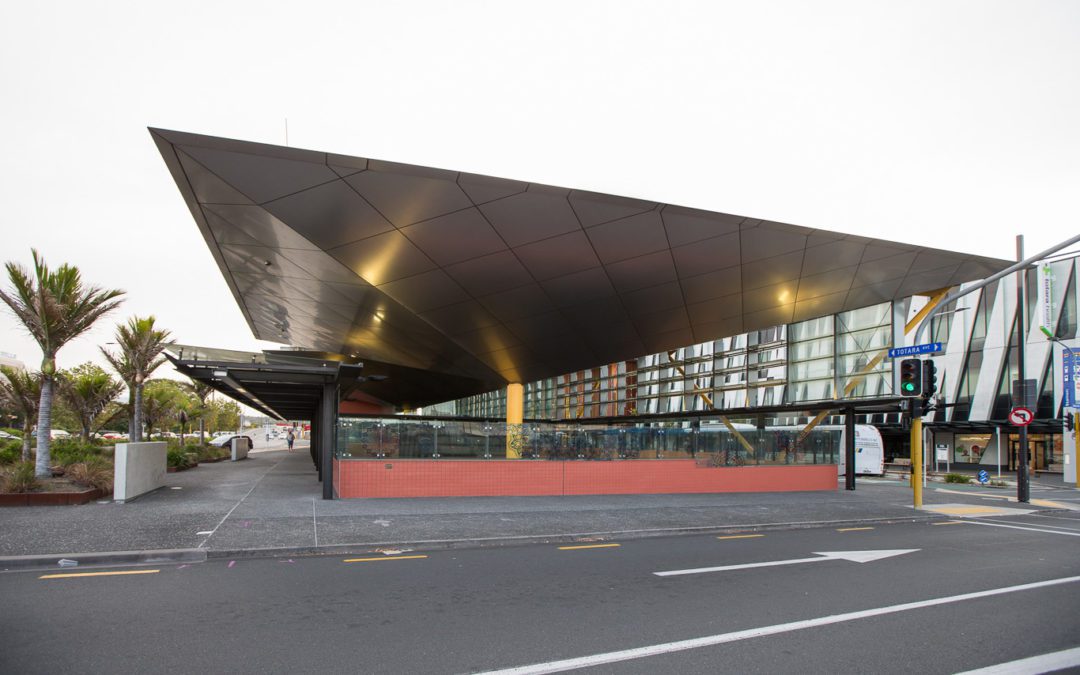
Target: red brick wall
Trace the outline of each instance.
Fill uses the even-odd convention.
[[[644,494],[837,490],[837,466],[832,465],[758,466],[731,468],[704,467],[688,460],[576,461],[477,460],[334,460],[334,484],[339,497],[408,497]]]

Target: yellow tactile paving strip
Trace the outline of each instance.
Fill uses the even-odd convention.
[[[958,504],[937,504],[935,505],[924,505],[921,509],[922,511],[936,513],[944,515],[962,517],[1004,516],[1013,515],[1020,515],[1031,513],[1030,509],[1022,509],[984,505]]]

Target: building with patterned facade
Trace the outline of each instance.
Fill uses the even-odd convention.
[[[896,362],[883,357],[867,368],[884,349],[912,344],[914,330],[905,335],[904,326],[928,301],[927,296],[915,296],[831,315],[730,336],[525,384],[525,416],[530,419],[567,421],[819,402],[834,399],[868,399],[893,395],[897,383]],[[947,464],[997,465],[999,437],[1003,469],[1013,466],[1016,441],[1007,422],[1013,380],[1017,378],[1017,277],[1012,275],[948,304],[930,326],[930,340],[943,343],[944,351],[933,356],[939,372],[939,396],[946,405],[924,417],[933,447],[947,446]],[[1039,327],[1044,324],[1069,347],[1080,348],[1077,338],[1077,257],[1049,260],[1028,271],[1024,344],[1027,378],[1036,380],[1036,401],[1029,403],[1035,413],[1031,439],[1036,470],[1060,470],[1062,461],[1063,349],[1049,341]],[[500,390],[430,407],[426,411],[497,419],[505,413],[505,392]],[[862,420],[880,426],[890,458],[909,456],[908,439],[898,415],[874,415]],[[1042,295],[1048,277],[1051,296],[1048,304]]]

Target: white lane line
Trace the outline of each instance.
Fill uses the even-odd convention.
[[[249,490],[225,515],[221,520],[207,535],[205,539],[201,542],[197,548],[203,548],[209,540],[227,519],[236,509],[239,505],[243,503],[258,486],[265,477],[274,470],[285,458],[283,457],[261,476],[257,480],[253,486]]]
[[[654,575],[663,577],[736,570],[817,562],[832,560],[845,560],[860,563],[871,562],[882,559],[919,551],[921,549],[899,549],[895,550],[841,551],[825,552],[813,552],[816,557],[723,566],[654,572]]]
[[[767,636],[929,607],[1059,585],[1080,582],[1080,575],[1019,585],[876,608],[709,636],[593,655],[491,671],[480,675],[536,675],[589,667],[734,642],[754,638]]]
[[[972,519],[965,522],[972,524],[995,527],[1054,534],[1066,536],[1080,536],[1080,532],[1045,529],[1041,528],[1027,527],[1005,524],[997,522],[987,522],[983,519]]]
[[[1062,530],[1080,532],[1080,528],[1076,528],[1043,523],[1039,523],[1038,526],[1055,530]],[[1007,521],[991,518],[985,518],[979,520],[985,520],[992,523],[1001,523],[1011,525],[1019,525],[1019,523],[1015,521]],[[1074,523],[1080,525],[1080,521],[1073,520]],[[1029,515],[1033,516],[1036,514],[1031,514]]]
[[[1053,672],[1080,665],[1080,647],[1018,660],[974,670],[966,671],[956,675],[1035,675]]]

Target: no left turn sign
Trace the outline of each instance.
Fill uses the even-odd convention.
[[[1033,421],[1034,415],[1030,409],[1023,407],[1017,406],[1010,411],[1008,417],[1010,423],[1015,426],[1027,426]]]

